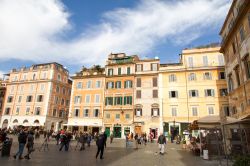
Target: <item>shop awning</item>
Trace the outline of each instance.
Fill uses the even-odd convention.
[[[210,116],[206,116],[201,118],[197,120],[198,128],[202,128],[207,129],[212,128],[216,128],[220,127],[221,123],[221,121],[219,115],[208,115]]]

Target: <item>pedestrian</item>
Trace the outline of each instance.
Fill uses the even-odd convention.
[[[139,141],[140,139],[138,134],[136,133],[134,138],[135,140],[135,150],[139,149],[138,148]]]
[[[55,137],[57,143],[55,144],[58,145],[59,145],[60,136],[60,132],[58,131]]]
[[[161,156],[162,154],[163,156],[164,152],[165,148],[164,150],[165,147],[164,147],[166,143],[166,137],[162,134],[164,133],[160,133],[160,136],[158,138],[158,142]]]
[[[104,144],[106,149],[107,136],[106,132],[104,130],[104,134],[103,134],[105,139],[105,143]]]
[[[27,156],[26,154],[24,157],[24,158],[29,160],[30,159],[30,155],[34,150],[34,146],[33,148],[34,144],[34,132],[33,131],[29,131],[27,138],[27,146],[26,146],[28,150]]]
[[[84,133],[80,132],[80,136],[79,140],[80,146],[80,151],[85,150],[85,145],[84,138],[85,140],[84,136],[85,138]]]
[[[96,160],[100,152],[101,154],[100,155],[100,159],[104,159],[103,156],[104,151],[105,139],[104,133],[101,133],[98,137],[97,135],[97,139],[96,144],[98,149],[96,155]]]
[[[113,141],[113,137],[114,139],[113,134],[114,133],[111,133],[110,138],[110,145]]]
[[[60,137],[61,142],[61,146],[59,150],[60,152],[63,148],[64,146],[66,152],[67,150],[68,152],[68,146],[67,148],[68,142],[67,137],[65,133],[63,132],[65,131],[62,131]]]
[[[87,142],[89,148],[91,143],[92,138],[91,134],[89,134],[91,133],[87,134]]]
[[[22,156],[24,148],[27,141],[27,135],[23,128],[22,128],[19,134],[18,135],[19,148],[17,152],[13,157],[16,159],[18,156],[20,160],[24,158]]]

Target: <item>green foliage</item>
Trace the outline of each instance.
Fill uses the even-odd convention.
[[[250,156],[248,155],[244,155],[242,156],[237,156],[235,159],[233,166],[250,166]]]

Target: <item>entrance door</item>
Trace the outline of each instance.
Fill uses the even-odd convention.
[[[140,136],[141,134],[141,126],[135,126],[135,133],[139,134]]]
[[[110,127],[105,127],[105,132],[109,138],[110,135]]]
[[[92,130],[92,134],[97,133],[99,133],[99,127],[93,127]]]
[[[114,138],[121,138],[121,127],[114,127],[113,131],[114,135]]]
[[[72,132],[77,131],[79,130],[79,127],[77,126],[73,126],[72,130],[74,131]]]
[[[130,127],[124,127],[124,134],[125,136],[129,134],[130,132]]]
[[[179,136],[179,126],[170,126],[171,135],[174,136],[171,138],[175,139],[178,134]]]

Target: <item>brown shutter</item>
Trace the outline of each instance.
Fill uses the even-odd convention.
[[[153,90],[153,98],[158,98],[158,90]]]
[[[137,78],[137,87],[141,87],[141,78]]]
[[[157,87],[157,77],[153,77],[153,87]]]
[[[136,93],[136,98],[141,98],[141,90],[137,90]]]

